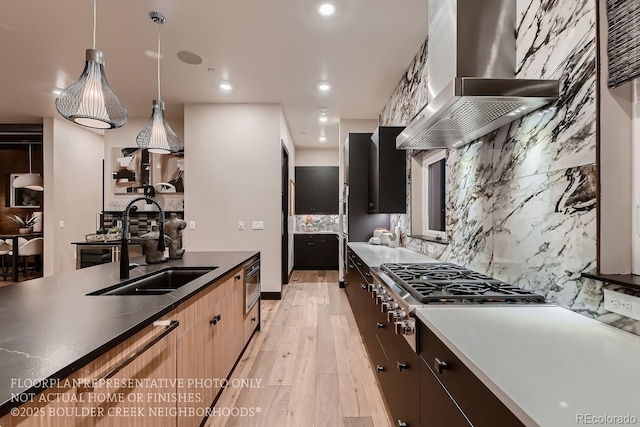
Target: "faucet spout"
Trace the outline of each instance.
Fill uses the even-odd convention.
[[[163,224],[165,220],[164,213],[160,204],[155,198],[148,196],[141,196],[133,199],[128,203],[123,213],[123,221],[121,245],[120,258],[120,279],[128,279],[130,269],[135,267],[138,265],[130,266],[129,261],[128,245],[129,233],[129,217],[131,209],[136,202],[143,200],[155,204],[159,211],[159,237],[158,250],[163,251],[165,248],[164,241]]]

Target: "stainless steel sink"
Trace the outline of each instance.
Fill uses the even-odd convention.
[[[160,271],[151,275],[131,280],[87,294],[91,296],[136,295],[161,295],[169,293],[189,283],[207,273],[218,267],[208,267],[206,268],[172,268]]]

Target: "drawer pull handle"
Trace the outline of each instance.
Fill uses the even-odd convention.
[[[358,262],[355,263],[359,266],[362,266],[362,264]]]
[[[254,322],[258,319],[256,317],[252,317],[251,320],[251,322]]]
[[[436,356],[434,366],[438,373],[442,375],[443,371],[449,369],[447,362],[439,360]]]
[[[219,322],[221,321],[221,315],[219,314],[215,316],[210,322],[211,325],[215,325]]]
[[[406,363],[402,363],[398,361],[397,364],[398,371],[403,371],[404,369],[408,369],[408,365]]]
[[[382,329],[386,326],[382,323],[379,322],[377,323],[376,324],[377,329]]]
[[[397,421],[399,427],[407,427],[407,423],[400,420]]]
[[[241,279],[241,275],[236,275],[235,278],[236,280],[240,280]]]
[[[366,284],[362,283],[361,284],[361,289],[366,290],[368,289],[368,286]]]
[[[379,365],[376,365],[376,369],[378,373],[381,372],[383,372],[385,370],[383,366]]]
[[[168,334],[179,326],[179,321],[175,320],[171,320],[168,324],[164,324],[164,321],[159,322],[158,326],[165,326],[165,329],[159,334],[137,349],[130,353],[128,357],[123,360],[98,379],[92,382],[85,382],[85,386],[77,390],[80,392],[94,392],[94,384],[98,384],[105,380],[113,377],[124,368],[141,355],[148,350]]]
[[[365,272],[365,276],[370,277],[371,277],[371,274],[367,272]]]

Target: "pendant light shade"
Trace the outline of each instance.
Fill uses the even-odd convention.
[[[42,191],[44,190],[42,177],[40,175],[32,173],[31,169],[32,161],[32,157],[31,144],[29,144],[29,174],[23,174],[19,176],[13,180],[12,185],[15,188],[25,188],[37,191]]]
[[[86,60],[85,67],[80,77],[72,84],[61,92],[56,99],[56,109],[65,119],[86,127],[101,129],[119,128],[125,124],[128,118],[128,114],[125,108],[113,92],[108,83],[105,73],[103,55],[101,51],[95,49],[96,29],[96,0],[94,0],[93,31],[93,49],[86,49]]]
[[[56,109],[66,119],[86,127],[102,129],[118,128],[126,124],[128,113],[109,86],[104,70],[103,53],[94,49],[86,49],[86,63],[82,74],[77,81],[62,91],[56,99]]]
[[[165,103],[161,100],[160,85],[160,26],[164,23],[166,19],[164,15],[158,12],[151,12],[150,17],[154,23],[158,24],[158,44],[157,67],[158,98],[152,101],[152,111],[150,119],[146,125],[138,134],[136,140],[138,146],[143,149],[148,149],[150,153],[167,154],[173,152],[178,152],[181,148],[181,144],[179,139],[168,123],[165,117]]]
[[[171,128],[165,118],[164,101],[159,100],[153,100],[151,117],[146,125],[137,136],[136,141],[138,146],[143,149],[148,149],[150,153],[167,154],[180,151],[181,145],[180,140]]]

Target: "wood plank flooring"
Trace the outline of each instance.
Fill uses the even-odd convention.
[[[217,412],[208,419],[206,427],[249,426],[268,427],[283,426],[300,427],[305,426],[390,427],[388,416],[344,290],[339,289],[337,271],[295,271],[289,284],[284,286],[282,301],[262,301],[262,330],[256,333],[238,364],[230,380],[231,385],[245,378],[244,384],[260,385],[256,387],[227,387],[222,393],[215,408]]]

